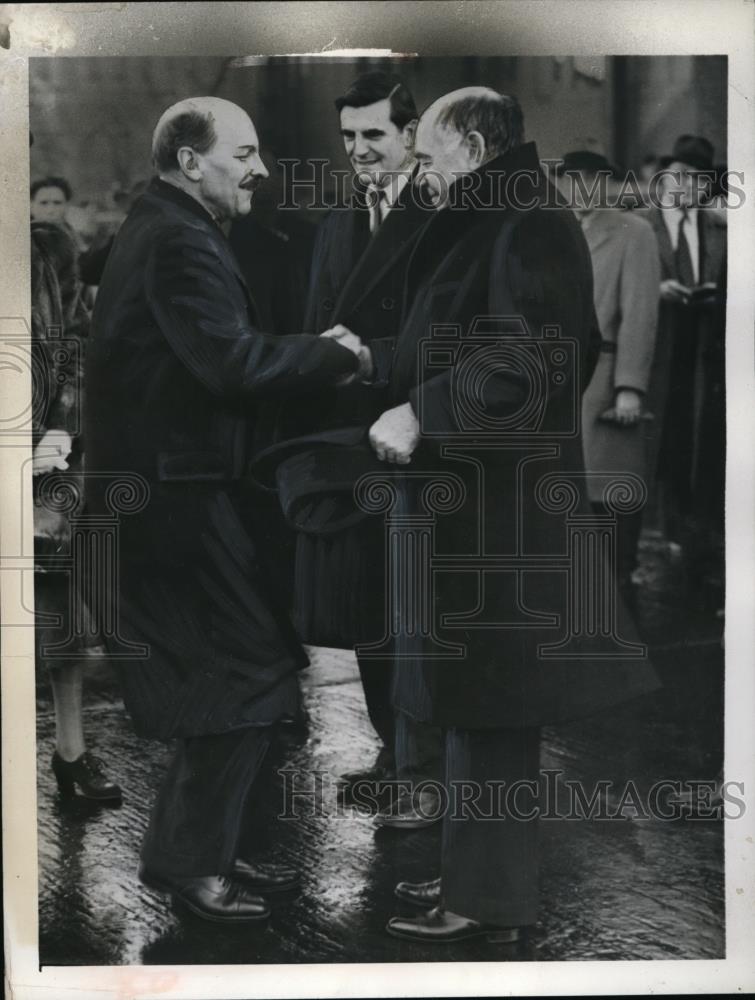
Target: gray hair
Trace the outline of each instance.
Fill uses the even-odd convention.
[[[171,115],[170,111],[162,116],[154,132],[152,146],[152,160],[157,171],[161,173],[178,169],[179,165],[177,155],[180,148],[189,147],[199,153],[207,153],[214,145],[217,139],[212,111],[191,102],[182,102],[182,105],[174,106],[176,113]]]
[[[436,119],[436,125],[453,129],[464,136],[475,130],[484,138],[488,154],[491,158],[499,156],[524,143],[524,118],[522,110],[516,98],[484,88],[475,88],[473,93],[470,89],[460,92],[460,96],[442,105]]]

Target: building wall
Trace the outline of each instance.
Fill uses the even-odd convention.
[[[618,148],[615,155],[627,166],[637,167],[644,156],[651,154],[662,155],[670,153],[675,137],[685,133],[703,135],[714,144],[716,163],[725,163],[727,159],[727,60],[725,56],[696,56],[692,57],[633,57],[616,59],[615,73],[620,95],[615,108]]]
[[[393,60],[261,60],[259,65],[235,65],[234,60],[215,58],[51,58],[30,60],[30,120],[35,142],[31,150],[32,178],[54,173],[68,177],[78,202],[103,201],[113,188],[126,188],[150,175],[149,148],[152,129],[161,112],[174,101],[196,94],[215,94],[239,102],[254,118],[263,146],[279,157],[327,158],[339,169],[347,168],[332,101],[360,71],[381,67],[400,72],[413,92],[420,110],[441,94],[465,84],[484,84],[517,95],[524,109],[527,137],[537,141],[541,157],[556,157],[573,148],[591,148],[608,154],[628,166],[637,166],[646,152],[664,153],[676,135],[686,131],[708,134],[722,157],[725,146],[725,59],[716,57],[649,57],[609,58],[538,57]]]

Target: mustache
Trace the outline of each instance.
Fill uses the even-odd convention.
[[[254,192],[259,187],[262,182],[262,178],[257,175],[252,175],[251,177],[243,181],[240,185],[242,189]]]

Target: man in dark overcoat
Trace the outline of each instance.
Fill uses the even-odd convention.
[[[405,629],[396,635],[397,702],[403,710],[446,729],[446,796],[440,881],[422,884],[400,883],[398,896],[434,909],[420,918],[392,918],[389,933],[421,941],[449,942],[486,933],[508,941],[537,919],[536,791],[539,774],[540,727],[604,709],[655,687],[655,676],[623,613],[615,620],[616,601],[601,548],[589,540],[602,528],[586,501],[579,421],[579,399],[594,366],[597,346],[589,252],[578,223],[541,172],[535,144],[524,144],[522,114],[515,100],[484,88],[466,88],[438,100],[420,118],[415,149],[421,179],[438,209],[416,243],[408,269],[407,302],[411,303],[396,349],[390,382],[392,406],[373,426],[369,435],[378,456],[398,467],[390,473],[402,522],[435,513],[433,580],[420,596],[433,611],[432,630]],[[517,789],[500,810],[495,788]],[[455,794],[472,789],[472,803],[461,801]]]
[[[647,425],[651,473],[656,470],[664,518],[663,526],[669,541],[681,547],[689,584],[698,585],[706,575],[720,575],[723,543],[725,460],[725,338],[726,270],[726,222],[719,212],[705,203],[713,172],[713,146],[702,136],[683,135],[679,137],[670,153],[660,159],[660,169],[652,189],[653,206],[643,213],[655,231],[661,266],[657,345],[647,404],[658,420],[656,426]]]
[[[250,210],[254,188],[266,176],[253,123],[238,106],[215,98],[195,98],[176,104],[163,114],[154,132],[153,158],[158,174],[117,233],[100,285],[87,364],[86,436],[89,511],[107,515],[119,490],[131,491],[132,513],[120,521],[117,633],[103,621],[110,649],[145,647],[146,655],[120,665],[125,702],[139,736],[178,742],[153,808],[142,850],[142,880],[171,894],[199,916],[221,921],[264,920],[270,913],[263,894],[296,884],[296,872],[271,865],[249,863],[237,857],[242,808],[267,748],[272,723],[297,707],[296,671],[307,659],[270,590],[257,539],[266,528],[243,515],[238,483],[246,471],[257,401],[277,394],[301,394],[351,378],[358,370],[356,337],[269,336],[256,326],[255,309],[220,225]]]
[[[305,329],[315,334],[342,323],[371,350],[373,370],[372,379],[323,396],[317,405],[316,430],[350,426],[369,427],[386,407],[387,377],[400,324],[407,259],[420,229],[432,214],[430,207],[415,196],[413,144],[417,113],[413,96],[399,77],[378,71],[360,75],[335,102],[345,151],[354,170],[352,195],[330,211],[320,226],[314,251]],[[382,745],[375,765],[344,774],[340,780],[346,790],[361,781],[379,781],[395,777],[398,752],[398,776],[413,783],[437,774],[439,766],[439,734],[405,716],[396,716],[391,700],[392,662],[356,652],[369,717]],[[384,621],[383,535],[372,519],[325,542],[300,535],[298,551],[300,580],[306,575],[307,564],[354,544],[371,555],[360,562],[371,567],[369,578],[358,587],[365,616],[356,625],[355,645],[367,646],[381,638]],[[416,812],[411,795],[405,794],[390,810],[378,814],[381,825],[412,829],[430,821]],[[323,587],[337,576],[332,567],[317,566],[318,587],[309,587],[323,598]],[[311,409],[301,415],[300,428],[312,430],[313,419]],[[296,415],[288,412],[289,435],[296,432]],[[339,586],[345,589],[357,585],[340,577]]]

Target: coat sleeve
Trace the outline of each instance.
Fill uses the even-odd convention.
[[[649,225],[644,223],[630,229],[631,236],[624,243],[619,292],[620,320],[616,342],[616,356],[614,372],[614,389],[629,388],[645,393],[648,387],[655,349],[658,317],[659,290],[661,277],[660,262],[655,235]]]
[[[220,250],[204,230],[182,227],[169,233],[152,247],[146,266],[146,289],[148,304],[161,331],[175,354],[190,372],[214,395],[232,398],[270,393],[295,392],[332,384],[357,369],[358,363],[353,353],[330,339],[304,335],[278,336],[267,335],[251,326],[243,288],[237,277],[221,260]]]
[[[495,317],[521,317],[526,325],[526,335],[531,340],[541,339],[543,327],[558,327],[560,340],[566,344],[570,362],[565,378],[551,379],[551,351],[532,355],[545,369],[541,383],[553,398],[567,392],[578,396],[585,381],[579,378],[592,345],[590,339],[594,326],[591,272],[587,247],[577,224],[555,211],[533,211],[520,214],[512,226],[507,226],[496,242],[491,259],[488,305],[489,315]],[[501,363],[491,366],[474,388],[475,398],[471,403],[492,417],[503,417],[520,410],[532,391],[531,378],[521,365],[505,363],[506,346],[512,342],[509,335],[490,343],[502,351]],[[461,412],[455,395],[454,370],[450,368],[413,388],[409,395],[413,409],[420,419],[422,432],[437,435],[459,432],[463,428],[457,417]]]

